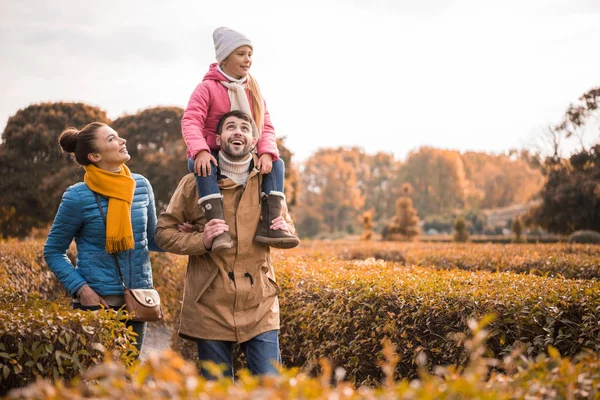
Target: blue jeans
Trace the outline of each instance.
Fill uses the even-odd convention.
[[[272,171],[268,174],[264,174],[261,187],[263,193],[269,194],[273,191],[284,192],[284,185],[285,165],[282,159],[280,158],[273,162]],[[200,198],[213,194],[219,194],[220,192],[217,180],[217,168],[211,161],[211,174],[205,177],[195,174],[198,189],[199,197]],[[194,159],[190,157],[188,160],[188,169],[190,172],[194,172]],[[218,160],[218,151],[211,151],[211,154]]]
[[[279,375],[276,365],[281,365],[281,358],[278,337],[278,330],[273,330],[258,335],[245,342],[239,344],[247,360],[248,367],[253,375]],[[198,355],[200,362],[211,361],[219,365],[225,365],[224,376],[233,377],[234,373],[233,368],[233,348],[234,342],[206,340],[202,339],[197,339]],[[206,379],[213,380],[217,378],[201,366],[201,373]]]
[[[133,344],[140,353],[142,346],[144,340],[147,324],[146,322],[126,320],[126,326],[129,327],[131,326],[133,331],[138,335],[134,340],[137,340]],[[85,306],[78,303],[72,303],[73,309],[77,309],[85,311],[95,311],[100,309],[100,306]],[[111,309],[118,310],[122,307],[111,306]]]

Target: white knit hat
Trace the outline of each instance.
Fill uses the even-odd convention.
[[[241,46],[246,45],[253,48],[252,42],[242,34],[226,27],[218,27],[213,33],[213,38],[215,49],[216,59],[219,64],[236,49]]]

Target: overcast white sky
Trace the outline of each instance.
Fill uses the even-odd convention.
[[[80,101],[103,108],[111,118],[157,105],[186,106],[190,94],[215,58],[211,31],[222,25],[241,31],[254,42],[254,64],[251,71],[260,83],[278,135],[287,137],[286,145],[303,161],[319,147],[359,145],[369,152],[388,151],[403,159],[408,151],[425,145],[462,150],[502,151],[527,144],[541,127],[559,121],[568,105],[591,87],[600,85],[600,0],[411,0],[200,1],[105,0],[98,2],[74,0],[0,0],[0,127],[19,109],[41,101]]]

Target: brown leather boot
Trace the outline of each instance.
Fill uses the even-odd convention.
[[[281,230],[274,230],[270,229],[271,221],[282,215],[282,206],[285,199],[283,193],[279,194],[279,192],[272,193],[269,195],[263,195],[262,200],[261,211],[262,219],[259,223],[255,237],[255,241],[261,243],[266,244],[272,247],[284,249],[291,248],[298,246],[300,241],[295,235]]]
[[[222,201],[222,197],[213,197],[198,202],[207,217],[207,222],[213,219],[224,219],[224,215]],[[227,231],[214,238],[211,247],[211,251],[217,252],[234,247],[233,246],[233,240]]]

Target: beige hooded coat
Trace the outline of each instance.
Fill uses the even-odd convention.
[[[203,228],[206,218],[197,203],[198,195],[194,174],[189,174],[182,178],[165,212],[159,216],[156,234],[156,243],[165,251],[189,256],[180,321],[179,334],[184,337],[238,342],[242,343],[260,334],[280,327],[278,295],[280,291],[276,281],[268,246],[253,241],[260,215],[260,181],[257,168],[252,168],[245,186],[237,184],[228,178],[219,180],[219,187],[223,196],[224,216],[234,243],[233,248],[217,253],[208,252],[203,244]],[[198,227],[200,232],[180,232],[176,226],[186,221]],[[293,232],[293,224],[288,213],[283,211]]]

